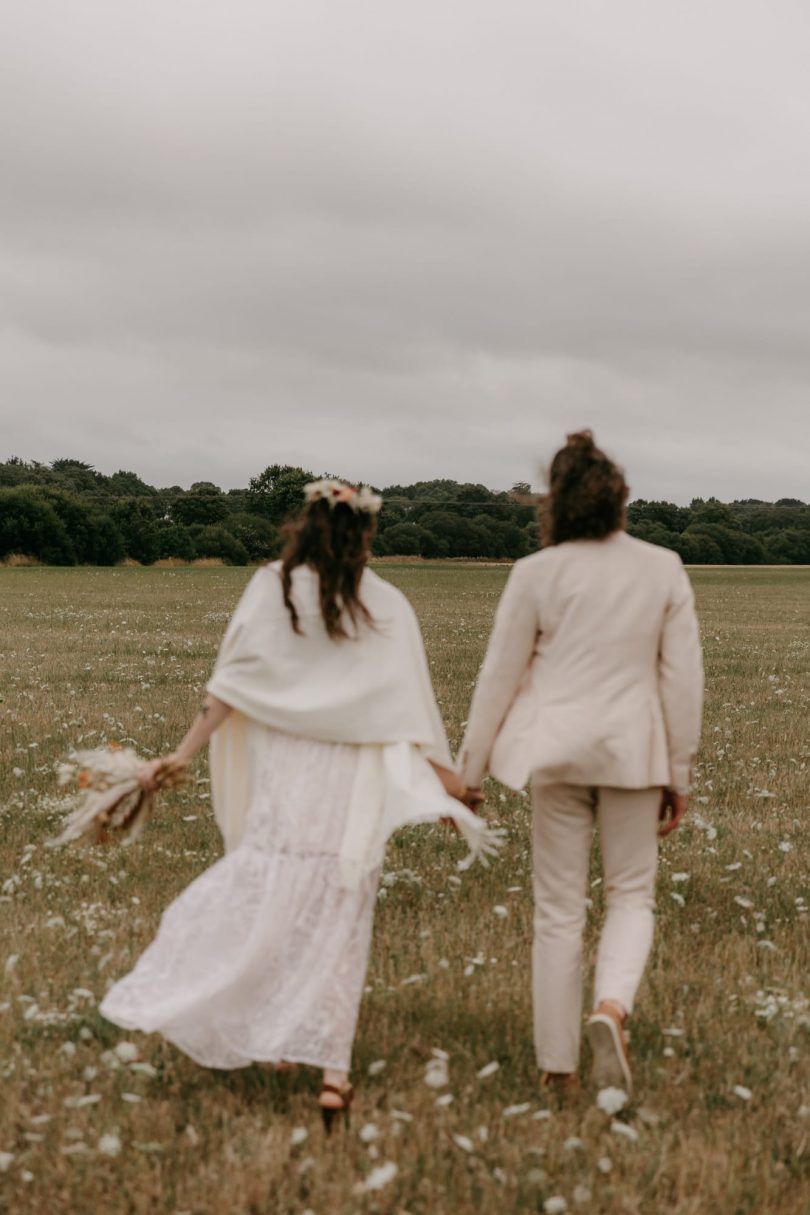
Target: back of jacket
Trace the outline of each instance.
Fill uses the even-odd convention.
[[[563,543],[515,563],[501,601],[472,705],[460,758],[462,774],[471,786],[479,783],[487,769],[506,784],[519,789],[529,780],[631,788],[662,786],[681,788],[689,784],[700,732],[703,686],[701,650],[691,585],[678,555],[618,532],[600,541],[582,540]]]

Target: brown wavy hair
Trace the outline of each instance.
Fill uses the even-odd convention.
[[[332,506],[326,499],[319,499],[306,506],[298,516],[283,527],[285,541],[281,556],[281,577],[284,600],[295,632],[301,634],[300,620],[291,593],[293,569],[306,564],[318,574],[321,615],[329,637],[336,641],[350,637],[346,624],[347,617],[354,630],[360,621],[373,626],[373,618],[359,596],[359,587],[376,528],[375,518],[367,512],[356,511],[342,502]]]
[[[591,430],[584,430],[567,435],[566,445],[553,456],[548,477],[549,491],[540,508],[541,541],[544,547],[578,539],[601,539],[622,528],[625,522],[625,506],[629,492],[623,471],[596,445]]]

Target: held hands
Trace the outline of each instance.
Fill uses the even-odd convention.
[[[679,827],[684,817],[687,807],[688,799],[686,795],[677,793],[671,790],[663,789],[659,811],[659,821],[658,836],[663,838]]]

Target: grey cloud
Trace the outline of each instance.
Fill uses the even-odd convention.
[[[144,2],[135,8],[81,0],[69,6],[14,0],[0,60],[0,148],[5,178],[0,203],[0,351],[7,451],[45,460],[69,452],[167,484],[205,477],[237,485],[272,458],[382,482],[445,475],[503,485],[530,477],[566,429],[587,423],[624,460],[638,494],[688,500],[693,494],[806,496],[810,174],[801,151],[808,143],[807,25],[791,3],[685,3],[670,11],[635,0],[567,6],[523,0],[379,3]]]

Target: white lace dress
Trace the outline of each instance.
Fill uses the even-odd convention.
[[[340,887],[338,857],[357,759],[357,747],[295,738],[254,723],[251,727],[252,796],[243,843],[197,878],[165,911],[156,937],[129,974],[111,988],[99,1009],[106,1018],[126,1028],[160,1033],[203,1066],[234,1069],[254,1061],[289,1061],[348,1071],[369,950],[379,870],[369,874],[355,892]]]

